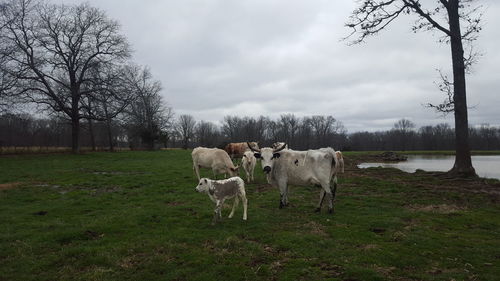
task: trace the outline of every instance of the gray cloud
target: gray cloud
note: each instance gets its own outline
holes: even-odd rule
[[[226,1],[174,1],[90,0],[91,4],[106,10],[111,17],[120,21],[135,50],[135,59],[138,63],[149,65],[156,78],[163,82],[165,100],[180,114],[192,114],[196,119],[219,121],[226,115],[270,116],[276,117],[284,113],[293,113],[299,116],[318,114],[329,114],[342,121],[350,132],[365,130],[373,131],[391,128],[394,122],[401,118],[409,118],[419,126],[448,122],[453,125],[452,116],[444,118],[421,105],[428,102],[437,103],[445,99],[434,84],[439,78],[436,68],[450,73],[451,61],[449,46],[437,43],[439,33],[411,33],[409,24],[416,19],[404,16],[394,22],[388,30],[360,45],[349,46],[339,40],[349,32],[343,25],[354,6],[354,1],[272,1],[268,0]],[[481,1],[487,8],[484,18],[485,25],[476,46],[484,55],[468,78],[468,101],[472,107],[468,116],[472,125],[484,123],[500,126],[500,116],[497,112],[500,105],[498,70],[500,64],[498,27],[500,22],[496,15],[500,13],[500,2],[489,0]]]

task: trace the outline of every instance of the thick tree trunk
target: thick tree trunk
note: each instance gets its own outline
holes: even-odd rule
[[[103,101],[103,106],[106,118],[106,125],[108,136],[108,138],[109,148],[112,153],[114,150],[113,138],[112,134],[111,123],[111,119],[109,116],[107,108],[107,104],[104,102]]]
[[[71,116],[70,116],[72,123],[72,151],[75,155],[76,154],[80,153],[79,134],[80,128],[80,122],[79,124],[80,119],[79,104],[80,97],[78,91],[78,89],[74,86],[73,85],[71,89],[72,95],[71,93],[72,98],[71,103]],[[71,79],[72,81],[75,79]]]
[[[80,153],[79,138],[79,133],[80,127],[79,120],[78,116],[74,117],[73,115],[72,120],[72,151],[75,155],[76,154]]]
[[[91,120],[89,117],[88,121],[89,131],[90,139],[92,150],[92,151],[96,151],[95,135],[94,134],[92,118]]]
[[[451,34],[450,39],[452,56],[454,97],[453,95],[454,107],[455,126],[456,148],[456,156],[454,166],[448,173],[461,176],[477,176],[472,165],[469,141],[468,114],[467,110],[466,93],[465,67],[463,54],[464,54],[461,35],[459,17],[459,9],[457,0],[449,0],[449,10],[448,8],[450,31]]]
[[[112,153],[114,150],[113,138],[112,133],[111,126],[111,122],[108,118],[106,121],[107,127],[108,136],[109,148]]]

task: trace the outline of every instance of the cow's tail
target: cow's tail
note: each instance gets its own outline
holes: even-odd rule
[[[339,163],[339,159],[338,159],[334,149],[330,147],[329,147],[325,149],[327,150],[327,152],[331,155],[332,159],[330,176],[330,180],[332,180],[336,181],[336,174],[338,173],[340,165]]]

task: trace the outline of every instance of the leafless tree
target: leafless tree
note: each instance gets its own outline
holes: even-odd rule
[[[183,146],[182,147],[186,150],[189,146],[189,142],[193,140],[195,132],[196,121],[195,120],[193,116],[184,114],[185,115],[180,115],[177,121],[176,127],[178,132],[182,139]]]
[[[196,141],[199,146],[210,147],[214,147],[218,145],[221,140],[220,139],[220,135],[219,130],[215,124],[211,122],[205,121],[199,121],[195,127],[195,131]]]
[[[456,155],[454,167],[448,172],[452,175],[469,176],[476,176],[471,160],[469,140],[468,118],[466,96],[466,67],[477,57],[472,50],[472,42],[476,40],[481,29],[481,6],[472,5],[477,0],[439,0],[432,6],[419,0],[365,0],[359,2],[359,7],[354,10],[347,25],[353,31],[349,37],[357,35],[353,43],[363,42],[366,37],[376,34],[382,30],[402,14],[417,15],[417,20],[412,27],[412,31],[423,31],[438,30],[442,36],[439,41],[449,43],[451,48],[453,76],[453,108],[455,120]],[[468,56],[464,52],[464,42],[470,51]],[[424,4],[430,6],[425,8]]]
[[[166,130],[171,124],[173,117],[173,110],[164,104],[163,99],[160,93],[162,89],[160,81],[154,80],[151,73],[147,67],[143,67],[131,65],[125,68],[122,80],[127,90],[135,97],[128,107],[124,110],[124,121],[128,129],[131,139],[139,140],[141,143],[146,145],[148,149],[154,149],[156,143],[160,138],[162,131]]]
[[[76,6],[52,4],[37,0],[9,0],[1,10],[0,23],[3,27],[0,31],[0,57],[4,58],[7,62],[1,65],[3,71],[13,86],[8,92],[27,101],[42,105],[50,110],[63,113],[71,120],[72,128],[72,149],[74,153],[79,153],[79,142],[80,122],[81,118],[90,118],[87,111],[82,109],[82,100],[84,96],[92,95],[92,88],[85,85],[89,83],[89,70],[97,64],[120,61],[126,59],[130,53],[128,44],[124,36],[119,33],[119,25],[116,21],[109,19],[104,12],[87,4],[81,4]]]

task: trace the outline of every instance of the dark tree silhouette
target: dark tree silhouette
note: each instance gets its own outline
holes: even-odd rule
[[[129,57],[130,52],[126,38],[119,33],[119,23],[108,18],[104,12],[87,4],[81,4],[76,6],[66,5],[56,5],[37,0],[11,0],[4,3],[0,11],[0,56],[3,62],[1,71],[7,78],[10,93],[31,102],[44,106],[52,112],[61,112],[71,120],[72,128],[72,149],[75,154],[79,152],[80,119],[89,119],[88,112],[81,107],[85,96],[92,95],[92,89],[84,86],[89,83],[90,69],[96,65],[119,61]]]
[[[465,77],[466,65],[470,63],[475,56],[464,57],[464,43],[470,43],[476,40],[480,29],[481,15],[480,11],[481,6],[473,7],[472,3],[476,0],[438,0],[435,6],[426,8],[421,0],[365,0],[360,2],[359,7],[354,10],[346,26],[352,29],[352,33],[347,38],[356,37],[352,43],[361,43],[368,37],[381,31],[402,14],[411,14],[417,16],[417,20],[412,28],[413,32],[420,31],[439,30],[443,36],[439,41],[450,43],[452,59],[453,79],[453,108],[455,120],[456,155],[454,167],[448,172],[455,176],[476,176],[475,171],[472,165],[469,141],[469,134],[466,95],[466,81]],[[465,29],[461,30],[462,25]]]

